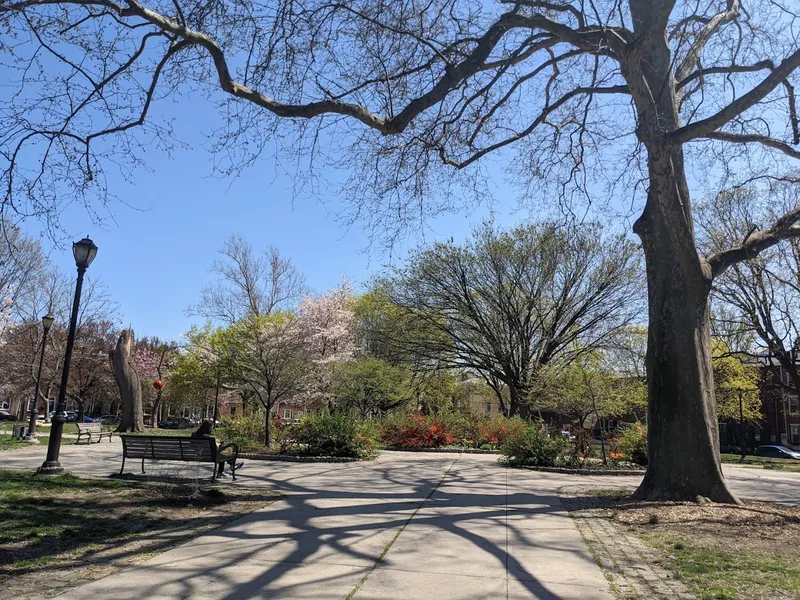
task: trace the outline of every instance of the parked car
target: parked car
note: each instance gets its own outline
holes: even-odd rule
[[[754,456],[800,460],[800,453],[780,445],[763,445],[755,448]]]
[[[196,419],[190,417],[182,418],[169,418],[158,423],[158,428],[169,429],[186,429],[198,426],[198,423]]]
[[[121,418],[119,416],[111,415],[101,415],[103,416],[99,417],[99,422],[112,424],[121,422]]]
[[[77,421],[77,414],[79,414],[75,411],[66,411],[67,416],[66,418],[66,422],[73,422]]]
[[[6,410],[0,410],[0,421],[14,421],[16,420],[16,416],[11,414],[11,413]]]
[[[724,442],[720,444],[720,452],[723,453],[741,454],[741,447],[737,445]]]
[[[96,421],[92,418],[87,416],[84,416],[83,419],[83,423],[93,423]]]

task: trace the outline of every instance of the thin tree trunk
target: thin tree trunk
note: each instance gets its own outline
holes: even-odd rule
[[[84,401],[78,400],[76,399],[75,401],[78,406],[76,421],[79,423],[82,423],[85,415],[85,405]]]
[[[271,428],[271,417],[269,408],[265,408],[265,446],[269,448],[271,436],[270,426]]]
[[[141,386],[139,377],[134,368],[131,355],[134,339],[134,332],[130,330],[122,330],[115,348],[110,353],[112,368],[120,393],[122,405],[122,418],[116,432],[140,432],[144,430]]]
[[[162,393],[162,389],[158,389],[157,393],[151,409],[151,414],[150,425],[152,428],[156,428],[159,418],[158,413],[161,407]]]

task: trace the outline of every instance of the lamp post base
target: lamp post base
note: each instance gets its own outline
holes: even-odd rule
[[[21,441],[28,443],[34,444],[38,444],[41,442],[37,439],[36,434],[29,434],[25,436],[24,436]]]
[[[55,475],[60,474],[64,472],[63,468],[58,461],[47,461],[42,464],[42,466],[37,470],[37,474],[44,475]]]

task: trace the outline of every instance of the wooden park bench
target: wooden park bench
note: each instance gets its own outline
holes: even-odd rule
[[[108,437],[110,443],[112,436],[112,431],[102,431],[101,423],[76,423],[78,430],[78,437],[75,443],[80,443],[81,439],[86,438],[88,444],[95,440],[99,443],[103,437]]]
[[[229,462],[232,478],[236,479],[235,473],[238,454],[238,446],[234,443],[229,443],[218,447],[215,438],[198,438],[171,436],[120,435],[123,446],[123,461],[120,476],[123,472],[126,458],[142,459],[142,473],[145,474],[144,463],[145,459],[189,462],[214,463],[212,481],[216,480],[218,464]]]

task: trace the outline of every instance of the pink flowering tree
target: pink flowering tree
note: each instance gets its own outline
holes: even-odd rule
[[[161,381],[165,384],[169,377],[170,372],[175,363],[177,348],[176,344],[162,341],[157,338],[144,338],[137,343],[133,353],[133,359],[134,367],[143,385],[143,395],[145,402],[151,406],[150,417],[150,426],[154,427],[158,420],[158,412],[161,405],[163,389],[155,389],[153,385],[155,381]]]
[[[309,358],[313,366],[304,391],[308,402],[319,404],[328,404],[331,400],[331,371],[334,366],[350,360],[355,356],[357,349],[355,338],[355,314],[353,308],[354,299],[352,289],[347,279],[343,279],[341,285],[315,297],[304,295],[298,307],[298,314],[306,345]]]

